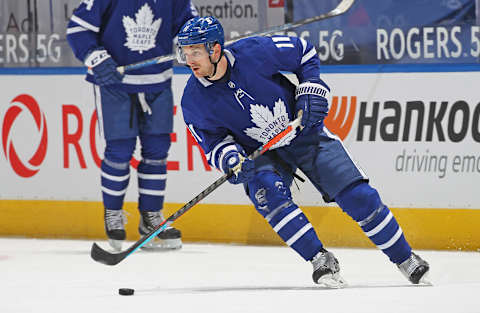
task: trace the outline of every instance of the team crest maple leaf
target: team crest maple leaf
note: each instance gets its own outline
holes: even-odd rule
[[[244,130],[245,134],[263,144],[267,143],[270,140],[276,135],[285,129],[288,125],[289,119],[285,104],[282,99],[279,98],[275,103],[273,108],[273,112],[266,106],[255,104],[251,104],[250,109],[251,120],[257,127],[251,127]],[[287,145],[295,138],[295,132],[293,132],[284,138],[273,146],[272,149]]]
[[[154,15],[152,10],[148,4],[144,4],[135,15],[135,20],[128,16],[123,17],[122,21],[127,37],[124,45],[133,51],[137,51],[141,54],[145,51],[155,47],[155,43],[157,34],[162,22],[161,18],[154,20]]]

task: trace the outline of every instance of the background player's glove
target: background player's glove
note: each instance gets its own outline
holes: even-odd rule
[[[123,75],[117,71],[118,64],[113,60],[106,50],[102,47],[99,47],[89,53],[85,60],[85,64],[92,70],[94,75],[95,83],[101,86],[117,84],[122,83]]]
[[[312,78],[298,85],[295,92],[296,106],[296,112],[303,110],[301,125],[308,128],[312,127],[318,123],[322,122],[327,115],[328,111],[328,100],[330,89],[320,78]]]
[[[229,173],[229,170],[233,170],[236,172],[227,180],[233,184],[241,184],[246,183],[251,180],[254,176],[255,172],[255,168],[254,161],[250,159],[243,156],[240,152],[231,150],[227,152],[223,158],[222,163],[222,168],[225,173]],[[238,165],[240,168],[238,169]]]

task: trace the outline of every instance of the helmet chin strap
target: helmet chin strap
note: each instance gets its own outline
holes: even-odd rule
[[[209,59],[211,63],[212,65],[213,63],[214,68],[213,73],[211,75],[207,76],[204,77],[209,78],[210,78],[214,77],[217,71],[217,68],[218,64],[220,61],[224,53],[222,48],[220,56],[216,62],[213,62],[210,55],[209,54]]]

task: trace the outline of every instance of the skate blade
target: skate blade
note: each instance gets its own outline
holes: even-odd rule
[[[430,279],[429,275],[429,271],[427,271],[422,277],[419,282],[419,284],[425,284],[423,285],[433,286],[433,284]]]
[[[108,239],[108,242],[114,252],[120,252],[122,248],[122,246],[123,240]]]
[[[339,289],[344,288],[348,286],[347,282],[337,273],[338,274],[327,274],[323,276],[318,280],[317,284],[320,284],[333,289]]]
[[[158,251],[175,250],[180,249],[182,246],[182,242],[180,238],[176,239],[160,239],[156,238],[148,243],[141,247],[142,250],[149,251]]]

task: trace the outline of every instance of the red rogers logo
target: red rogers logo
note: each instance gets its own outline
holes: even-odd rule
[[[19,176],[27,178],[35,175],[39,171],[39,167],[43,161],[46,155],[48,139],[45,115],[40,109],[38,104],[34,98],[29,95],[23,94],[18,96],[11,101],[12,106],[7,111],[3,120],[2,133],[2,144],[4,153],[12,168]],[[41,139],[36,151],[26,164],[22,160],[18,155],[13,143],[10,132],[15,121],[21,112],[22,113],[25,107],[29,111],[33,118],[37,127],[39,133],[41,133]],[[24,105],[14,104],[19,103]]]

